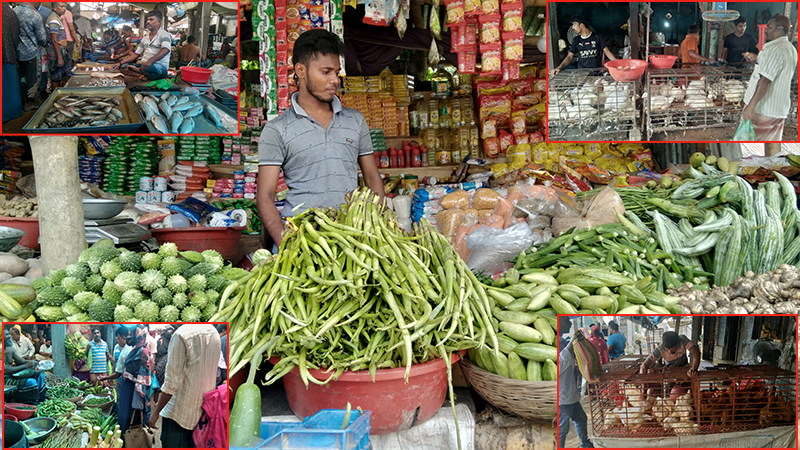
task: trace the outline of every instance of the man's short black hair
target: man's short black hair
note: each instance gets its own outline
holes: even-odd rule
[[[187,43],[191,44],[195,42],[196,40],[197,39],[193,36],[188,36],[187,41]]]
[[[111,30],[109,29],[108,29],[103,32],[104,37],[106,35],[107,35],[111,36],[112,34]]]
[[[128,328],[124,326],[119,326],[115,332],[115,335],[120,337],[127,338],[129,334],[129,332]]]
[[[589,20],[589,19],[584,16],[578,15],[572,17],[571,22],[573,23],[578,22],[576,23],[582,24],[588,28],[591,24]]]
[[[688,30],[688,34],[694,34],[699,33],[700,29],[699,25],[695,24],[693,24],[689,26]]]
[[[127,31],[131,32],[133,31],[131,27],[127,25],[126,25],[122,27],[123,32]]]
[[[680,343],[680,336],[675,332],[671,331],[663,332],[662,339],[663,344],[666,349],[671,349],[677,347]]]
[[[747,21],[746,18],[743,16],[739,16],[738,18],[733,21],[733,25],[736,26],[737,26],[742,23],[745,23],[746,25]]]
[[[612,321],[608,323],[609,328],[610,328],[615,331],[619,331],[619,327],[617,323],[613,321]]]
[[[161,12],[155,9],[148,12],[147,13],[145,17],[146,19],[151,17],[155,17],[159,19],[159,21],[163,21],[163,16]]]
[[[323,29],[312,29],[301,34],[294,44],[293,55],[293,60],[294,64],[304,64],[307,68],[311,61],[322,55],[334,54],[340,56],[344,56],[346,48],[341,39],[335,34]]]

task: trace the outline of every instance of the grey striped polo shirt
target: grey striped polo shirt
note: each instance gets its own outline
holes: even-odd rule
[[[345,202],[345,194],[356,189],[358,181],[358,157],[373,154],[368,125],[361,113],[353,109],[343,107],[337,96],[332,103],[334,115],[327,129],[312,118],[297,104],[297,92],[292,97],[292,107],[283,112],[279,117],[265,124],[258,145],[259,165],[281,166],[288,191],[281,215],[285,217],[294,215],[309,207],[335,207]],[[304,205],[296,211],[292,210],[300,204]]]

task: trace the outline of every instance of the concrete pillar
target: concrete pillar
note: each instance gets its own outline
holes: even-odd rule
[[[765,155],[768,156],[773,156],[778,154],[781,150],[781,144],[778,142],[767,142],[769,143],[765,143]]]
[[[47,274],[52,270],[63,268],[74,262],[86,247],[86,242],[83,213],[78,172],[78,136],[30,136],[30,141],[36,174],[37,194],[39,205],[39,223],[43,273]]]
[[[65,341],[67,332],[65,324],[53,324],[51,327],[51,335],[53,351],[53,358],[54,366],[53,371],[54,375],[64,378],[69,378],[73,375],[67,361]]]
[[[199,13],[199,28],[201,30],[197,33],[196,37],[198,41],[197,44],[200,47],[201,55],[206,55],[209,44],[209,38],[208,34],[210,26],[213,2],[200,2],[196,9]]]

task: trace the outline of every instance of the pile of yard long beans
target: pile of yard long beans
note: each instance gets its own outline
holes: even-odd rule
[[[210,321],[230,321],[231,373],[236,373],[249,362],[257,363],[261,355],[282,357],[266,377],[266,383],[272,383],[297,366],[304,383],[326,384],[346,371],[369,370],[373,377],[377,369],[406,367],[406,380],[411,366],[441,357],[448,361],[450,352],[480,347],[486,344],[499,348],[490,312],[495,303],[443,235],[428,224],[418,226],[410,236],[398,229],[395,216],[378,205],[377,196],[367,190],[356,190],[340,209],[310,209],[288,221],[278,255],[257,263],[250,275],[238,280],[223,292],[218,312]],[[331,374],[327,380],[316,380],[308,369],[325,369]]]

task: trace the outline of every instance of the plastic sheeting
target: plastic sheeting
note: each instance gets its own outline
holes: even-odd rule
[[[458,450],[458,446],[455,428],[455,419],[450,405],[441,408],[433,418],[408,430],[380,435],[370,436],[372,450]],[[474,414],[466,404],[456,404],[456,411],[463,450],[475,450],[475,423]],[[262,417],[262,421],[283,422],[300,422],[295,416],[273,416],[271,417]]]
[[[653,448],[787,448],[796,446],[797,428],[792,426],[772,427],[759,430],[703,435],[678,436],[669,438],[651,438],[643,439],[590,437],[595,447],[604,448],[642,447]]]

